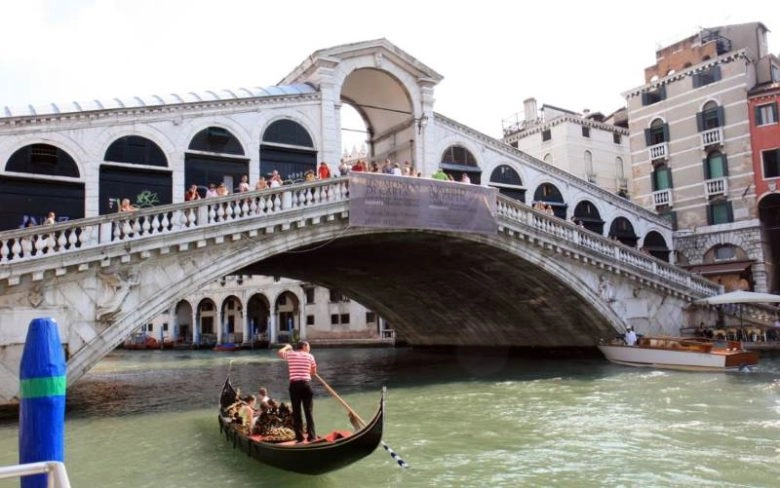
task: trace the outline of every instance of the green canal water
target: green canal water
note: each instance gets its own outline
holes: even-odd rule
[[[73,487],[353,487],[515,487],[560,486],[593,487],[780,487],[780,355],[763,354],[759,369],[749,373],[688,373],[629,368],[610,364],[597,355],[575,358],[539,359],[509,356],[500,350],[480,354],[423,352],[409,349],[314,349],[322,377],[365,419],[376,410],[381,386],[388,386],[386,442],[412,466],[403,471],[381,447],[368,458],[343,470],[315,477],[284,472],[258,463],[227,444],[218,431],[216,405],[231,359],[234,383],[249,391],[266,385],[274,397],[287,400],[285,366],[271,351],[216,352],[206,351],[115,351],[69,390],[66,429],[66,464]],[[315,416],[319,433],[349,426],[344,409],[318,384],[315,389]],[[13,417],[0,421],[0,466],[17,463],[18,425]],[[0,481],[0,487],[20,486],[17,481]]]

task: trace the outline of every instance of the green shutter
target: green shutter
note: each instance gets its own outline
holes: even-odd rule
[[[704,112],[697,112],[696,115],[697,130],[700,132],[704,131]]]
[[[732,222],[734,221],[733,214],[733,208],[732,203],[733,202],[730,201],[726,202],[727,208],[728,222]]]
[[[704,179],[706,180],[710,179],[709,159],[705,157],[702,161],[703,165],[703,171]]]
[[[721,154],[722,160],[722,169],[724,177],[725,177],[729,176],[728,166],[727,155],[724,153]]]
[[[670,142],[669,129],[668,123],[664,123],[663,126],[663,134],[664,142]]]
[[[713,225],[713,211],[712,204],[710,204],[706,206],[707,219],[708,225]]]
[[[665,100],[666,98],[666,87],[665,85],[661,85],[658,89],[658,96],[660,100]]]
[[[711,72],[713,81],[716,82],[721,80],[721,67],[719,65],[712,67]]]
[[[672,169],[669,167],[667,167],[668,177],[668,186],[667,188],[671,190],[674,186],[673,181],[673,176]]]
[[[645,129],[644,132],[645,136],[646,146],[649,147],[652,145],[651,142],[651,129]]]
[[[755,125],[761,125],[762,121],[761,120],[760,106],[755,106],[754,109],[754,113]]]
[[[697,88],[701,86],[701,74],[697,73],[692,76],[692,88]]]
[[[717,112],[718,124],[719,127],[724,127],[725,125],[725,110],[723,106],[718,106],[716,109]]]

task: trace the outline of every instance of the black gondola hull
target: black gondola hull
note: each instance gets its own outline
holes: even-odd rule
[[[248,455],[261,462],[285,470],[300,473],[314,475],[322,474],[343,468],[371,454],[382,441],[384,418],[385,390],[383,389],[379,407],[375,415],[365,426],[349,435],[330,441],[331,435],[322,440],[311,443],[296,443],[292,442],[274,443],[259,441],[245,435],[237,424],[232,423],[230,418],[219,415],[220,430],[224,433],[228,442]],[[221,404],[225,405],[226,394],[224,389]],[[226,386],[232,388],[227,381]]]

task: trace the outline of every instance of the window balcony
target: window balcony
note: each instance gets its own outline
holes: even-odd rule
[[[653,200],[654,207],[665,206],[671,207],[673,204],[672,193],[672,189],[664,189],[666,190],[654,191],[652,194]]]
[[[649,156],[651,161],[660,160],[667,160],[669,155],[668,142],[663,142],[648,147]]]
[[[705,180],[704,184],[705,188],[705,196],[708,198],[721,195],[725,196],[728,191],[728,181],[726,177]]]
[[[721,127],[716,128],[707,130],[700,133],[701,139],[701,143],[703,148],[714,145],[723,145],[723,131]]]

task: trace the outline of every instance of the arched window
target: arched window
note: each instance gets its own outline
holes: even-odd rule
[[[603,233],[604,222],[601,218],[597,208],[592,202],[586,200],[578,203],[574,210],[573,216],[573,220],[576,224],[581,225],[594,233],[601,234]]]
[[[704,175],[706,180],[723,178],[729,175],[726,155],[718,151],[711,151],[704,160]]]
[[[476,159],[468,149],[460,145],[452,145],[445,149],[442,155],[441,160],[440,167],[456,181],[460,181],[463,173],[467,173],[472,184],[480,184],[481,176],[481,170],[478,165]]]
[[[645,236],[643,250],[657,258],[669,262],[670,250],[665,240],[661,234],[655,231],[651,231]]]
[[[552,208],[555,216],[562,219],[566,219],[566,214],[567,206],[559,189],[554,185],[550,183],[543,183],[538,187],[534,193],[534,204],[541,203],[548,205]]]
[[[543,158],[543,161],[549,164],[552,164],[553,162],[553,157],[551,153],[546,153]]]
[[[78,178],[80,175],[77,165],[71,156],[63,150],[55,146],[47,144],[33,144],[15,151],[10,157],[6,166],[6,171],[54,176],[61,176]]]
[[[608,237],[616,239],[627,246],[636,247],[638,237],[635,233],[633,226],[627,218],[623,217],[616,217],[613,221],[610,227]]]
[[[625,177],[625,173],[624,169],[623,160],[621,157],[616,157],[615,163],[615,167],[616,177],[620,179],[624,179]]]
[[[494,169],[491,175],[489,185],[497,188],[501,194],[519,201],[525,202],[525,194],[526,190],[522,186],[522,180],[516,171],[511,167],[507,165],[500,165]]]
[[[217,153],[239,155],[244,155],[245,151],[236,137],[229,131],[221,127],[211,126],[197,133],[191,141],[188,149],[202,151]]]
[[[596,179],[596,175],[594,170],[592,153],[586,150],[584,153],[584,165],[586,176],[589,182],[595,183]]]
[[[312,138],[306,129],[301,124],[289,119],[281,119],[271,123],[264,131],[260,151],[260,174],[268,177],[276,170],[285,181],[303,181],[307,171],[311,170],[316,172],[317,155]]]
[[[668,125],[661,118],[657,118],[652,121],[649,129],[645,129],[646,145],[651,146],[669,141],[669,136]]]
[[[725,120],[723,108],[713,101],[709,101],[704,106],[701,112],[697,113],[697,127],[700,132],[720,127],[724,125]]]
[[[167,159],[159,146],[152,141],[146,138],[138,136],[127,136],[116,140],[109,146],[104,157],[105,161],[135,164],[167,167]]]

